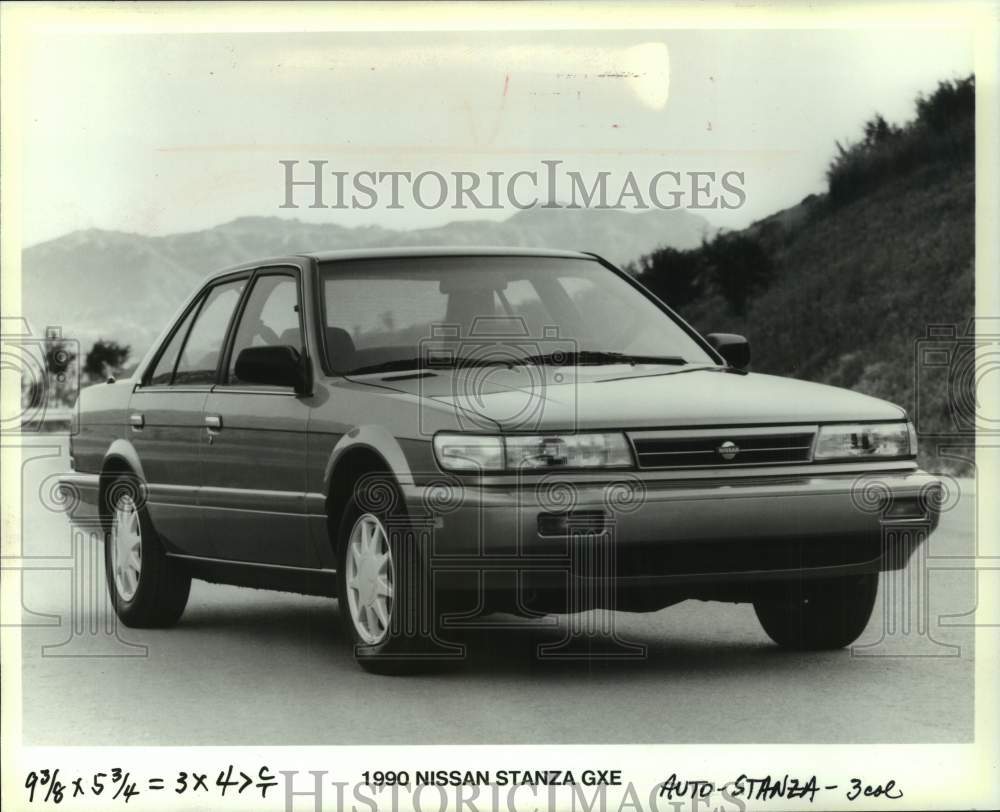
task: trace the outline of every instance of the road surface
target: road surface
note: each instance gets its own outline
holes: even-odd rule
[[[769,643],[750,606],[689,602],[651,614],[617,614],[619,636],[648,647],[645,659],[621,661],[550,661],[534,656],[538,643],[557,640],[560,631],[540,620],[527,628],[464,632],[470,655],[460,668],[409,679],[373,676],[359,670],[339,629],[337,603],[331,600],[195,583],[184,618],[175,629],[151,631],[110,626],[99,546],[76,549],[66,516],[43,505],[55,473],[67,464],[65,448],[51,436],[41,438],[26,452],[23,467],[23,549],[30,570],[23,575],[23,726],[25,743],[61,745],[269,745],[521,743],[962,742],[973,736],[973,631],[963,615],[974,608],[975,580],[972,571],[931,571],[928,590],[917,589],[909,605],[928,613],[929,626],[919,629],[916,616],[884,611],[884,600],[900,593],[882,588],[876,612],[857,649],[825,653],[787,653]],[[963,497],[945,516],[928,549],[932,556],[970,555],[973,549],[973,482],[963,481]]]

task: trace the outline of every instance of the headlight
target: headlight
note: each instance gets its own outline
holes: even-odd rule
[[[871,458],[893,458],[910,457],[916,455],[916,445],[915,438],[907,422],[879,424],[829,425],[820,428],[816,443],[814,460],[825,460]]]
[[[630,467],[632,463],[631,453],[624,435],[619,433],[600,434],[519,436],[505,437],[507,467],[512,470],[559,467],[572,468],[613,468]]]
[[[502,470],[504,466],[504,450],[502,438],[495,436],[452,434],[439,434],[434,437],[434,450],[439,464],[444,470],[473,472]]]
[[[471,472],[484,471],[563,468],[582,469],[609,468],[627,468],[632,466],[631,452],[624,434],[618,433],[607,434],[486,436],[482,435],[439,434],[434,437],[434,449],[439,464],[446,470]]]

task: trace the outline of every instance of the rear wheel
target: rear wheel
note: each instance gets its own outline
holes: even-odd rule
[[[773,641],[783,647],[798,650],[825,650],[841,648],[851,644],[861,635],[870,620],[878,588],[878,573],[866,573],[861,575],[828,579],[804,580],[780,586],[774,591],[754,602],[755,611],[764,630]]]
[[[117,615],[124,624],[131,627],[166,627],[174,625],[182,615],[188,599],[191,579],[180,563],[167,557],[141,497],[142,490],[135,477],[123,477],[112,482],[106,490],[108,507],[106,518],[108,532],[105,543],[105,564],[109,593]]]

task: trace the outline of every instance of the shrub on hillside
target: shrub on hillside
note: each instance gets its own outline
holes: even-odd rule
[[[643,258],[633,272],[700,330],[745,333],[753,343],[754,371],[832,384],[888,400],[917,415],[921,433],[920,465],[931,470],[967,475],[974,464],[950,450],[960,404],[974,402],[969,380],[962,392],[940,376],[924,375],[920,349],[931,325],[956,325],[961,333],[974,311],[975,243],[975,193],[973,83],[971,79],[941,84],[934,93],[917,99],[917,114],[913,122],[899,128],[876,115],[864,129],[864,143],[841,168],[858,172],[854,190],[865,188],[865,195],[848,206],[831,205],[828,196],[814,197],[754,224],[744,232],[724,234],[692,251],[662,250]]]
[[[975,90],[974,75],[961,80],[940,82],[937,89],[929,97],[919,93],[916,103],[917,122],[936,132],[943,132],[949,129],[957,122],[970,119],[974,116],[975,102]]]
[[[891,178],[899,176],[931,161],[958,162],[973,160],[974,154],[974,122],[975,96],[974,75],[963,79],[942,81],[930,96],[919,95],[916,100],[917,116],[913,121],[901,127],[889,123],[879,114],[864,124],[864,138],[857,143],[845,145],[836,142],[838,152],[827,170],[829,205],[836,207],[862,196]]]
[[[651,254],[641,257],[634,271],[635,276],[657,296],[675,308],[683,307],[703,294],[705,278],[705,264],[702,249],[682,250],[671,248],[663,248]]]
[[[859,142],[845,146],[837,141],[837,153],[826,172],[830,206],[836,207],[862,196],[891,178],[897,177],[931,161],[959,162],[972,160],[975,153],[975,76],[969,76],[964,79],[939,82],[937,89],[930,96],[918,95],[917,100],[917,118],[902,127],[889,123],[879,114],[864,124],[864,138]]]
[[[740,316],[745,315],[749,299],[766,288],[773,274],[773,263],[770,252],[761,242],[757,235],[745,232],[719,234],[714,240],[702,246],[708,271],[708,279],[729,305],[730,311]]]
[[[751,297],[767,287],[773,272],[771,252],[757,233],[739,232],[722,232],[696,249],[684,250],[665,248],[641,258],[635,272],[638,279],[662,299],[675,308],[680,308],[709,294],[717,294],[724,299],[732,313],[742,316]]]

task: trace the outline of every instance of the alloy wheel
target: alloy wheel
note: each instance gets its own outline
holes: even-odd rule
[[[349,537],[346,559],[346,581],[349,609],[354,627],[362,641],[369,645],[375,645],[383,641],[388,634],[393,608],[394,584],[394,570],[392,556],[385,529],[379,518],[370,513],[365,513],[357,519]]]
[[[130,495],[122,495],[116,505],[113,519],[111,544],[112,568],[116,590],[120,598],[125,601],[132,600],[137,591],[141,574],[142,536],[138,507]]]

